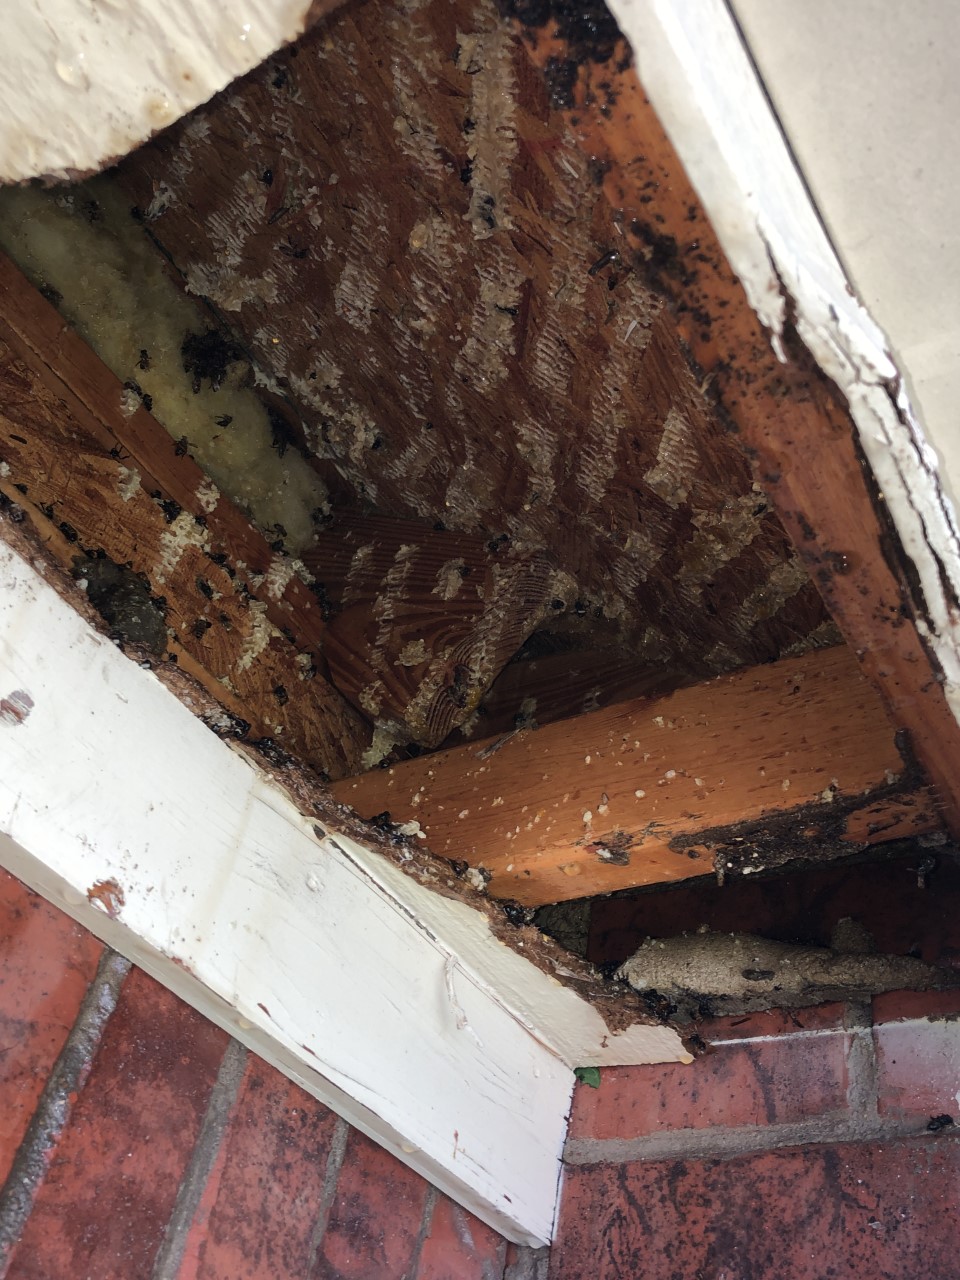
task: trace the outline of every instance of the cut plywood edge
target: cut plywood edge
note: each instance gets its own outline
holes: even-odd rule
[[[6,11],[5,37],[0,52],[0,84],[5,85],[0,123],[0,182],[13,183],[36,177],[68,179],[103,168],[184,115],[302,33],[311,20],[334,5],[306,0],[243,0],[225,7],[210,0],[166,0],[161,5],[143,0],[109,0],[105,3],[76,4],[59,0],[19,0]]]
[[[858,300],[825,233],[729,11],[722,0],[687,6],[671,0],[612,0],[610,6],[634,52],[641,81],[706,208],[721,243],[758,316],[768,328],[778,357],[785,359],[782,337],[791,322],[821,368],[846,395],[862,446],[904,549],[916,568],[926,617],[917,622],[943,672],[945,694],[954,716],[960,721],[960,616],[953,602],[960,592],[960,541],[955,513],[941,481],[936,453],[924,434],[881,330]]]
[[[614,1036],[591,1005],[493,937],[483,913],[425,889],[373,850],[302,815],[287,794],[208,730],[150,673],[129,660],[91,627],[17,550],[0,547],[0,862],[488,1223],[515,1241],[537,1245],[550,1239],[574,1065],[690,1060],[676,1032],[660,1026],[636,1026]]]

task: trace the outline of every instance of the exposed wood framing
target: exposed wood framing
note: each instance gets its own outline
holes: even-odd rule
[[[565,722],[451,750],[335,784],[334,793],[366,817],[387,810],[395,822],[418,820],[433,851],[480,866],[492,874],[490,893],[534,905],[699,875],[718,870],[755,871],[792,857],[823,856],[868,843],[939,829],[935,805],[901,757],[883,704],[844,646],[724,677],[656,700],[633,700]]]
[[[0,488],[31,512],[68,569],[82,552],[101,552],[147,578],[154,596],[167,601],[165,624],[172,633],[170,652],[235,716],[250,724],[252,737],[272,739],[321,771],[337,777],[356,769],[370,740],[370,727],[325,679],[320,649],[323,627],[319,606],[293,571],[293,561],[272,551],[262,536],[141,406],[130,417],[122,413],[122,384],[8,261],[0,255]]]
[[[814,342],[811,313],[798,314],[796,298],[785,297],[767,249],[784,266],[797,227],[796,253],[807,231],[806,197],[791,167],[772,149],[769,127],[756,132],[752,115],[740,136],[733,125],[747,110],[768,111],[752,72],[742,73],[743,53],[736,41],[711,46],[706,10],[639,3],[621,13],[634,33],[641,71],[657,89],[657,105],[671,120],[675,137],[724,238],[720,241],[621,44],[603,65],[592,64],[547,28],[527,35],[532,58],[540,67],[582,64],[567,114],[582,146],[596,160],[610,204],[623,211],[624,238],[652,280],[672,298],[678,326],[708,386],[729,419],[834,616],[934,784],[951,830],[960,834],[960,728],[946,699],[938,664],[943,661],[951,684],[950,591],[929,569],[940,547],[951,565],[955,551],[934,493],[927,530],[903,491],[902,470],[933,484],[920,433],[898,401],[894,366],[867,367],[886,353],[865,350],[876,336],[860,313],[831,320],[828,288],[815,318],[830,322]],[[782,220],[763,221],[729,162],[741,136],[740,150],[775,155],[774,175],[793,178],[776,211]],[[713,46],[722,75],[712,76],[676,51],[704,54]],[[895,535],[887,504],[888,481],[898,494],[897,530],[917,568],[911,568]],[[702,114],[704,95],[718,88],[731,116]],[[811,342],[825,368],[849,397],[859,430],[842,396],[800,339]],[[710,3],[711,22],[730,23],[724,6]],[[881,484],[862,466],[861,449],[867,453]],[[828,245],[819,265],[837,266]],[[817,276],[818,265],[806,260],[807,281]],[[740,57],[735,68],[718,49]],[[731,253],[747,289],[731,268]]]
[[[103,548],[118,562],[132,562],[174,606],[169,615],[177,656],[193,673],[221,683],[215,691],[237,717],[266,708],[255,731],[258,736],[288,735],[302,708],[280,711],[291,697],[333,710],[332,729],[346,743],[348,773],[371,738],[365,718],[394,731],[392,738],[435,746],[472,714],[494,678],[570,585],[546,553],[516,554],[495,540],[434,529],[423,523],[365,516],[340,516],[301,562],[270,545],[252,523],[205,477],[183,441],[175,443],[140,403],[131,413],[122,409],[124,390],[108,369],[9,259],[0,253],[0,336],[9,376],[16,356],[56,398],[56,403],[32,396],[49,411],[30,423],[12,411],[25,370],[19,369],[8,399],[0,456],[10,470],[3,482],[9,496],[52,512],[53,526],[70,528],[82,548]],[[235,652],[250,653],[250,627],[237,626],[237,610],[256,627],[261,616],[297,648],[295,672],[270,668],[267,681],[236,689]],[[185,560],[174,584],[159,567],[173,529],[194,530],[204,544]],[[92,452],[103,476],[80,485],[64,465],[66,433],[89,473]],[[308,758],[333,776],[344,772],[344,763],[314,748]],[[353,716],[323,680],[328,675],[364,719]],[[62,405],[69,405],[74,423],[50,420]],[[79,547],[67,545],[63,562],[69,567]],[[191,577],[198,554],[205,567]],[[224,575],[231,577],[235,588],[224,591]],[[159,500],[162,518],[146,499]],[[213,587],[218,603],[202,594]]]
[[[107,447],[125,467],[130,480],[136,472],[140,487],[206,522],[213,555],[228,554],[239,582],[252,594],[262,599],[268,619],[279,629],[294,630],[299,646],[321,661],[324,621],[313,594],[295,571],[295,561],[276,552],[247,517],[210,482],[189,451],[176,444],[141,403],[131,412],[124,411],[122,384],[44,296],[28,280],[8,256],[0,252],[0,332],[13,353],[33,370],[93,441]]]
[[[0,182],[13,182],[41,176],[67,178],[105,166],[197,106],[298,34],[337,0],[242,0],[225,8],[218,3],[172,0],[160,6],[141,0],[82,6],[60,0],[26,0],[11,6],[0,56],[0,83],[4,86],[0,124]]]
[[[643,626],[671,667],[716,670],[817,640],[824,626],[820,602],[721,426],[728,420],[833,613],[939,791],[946,819],[960,833],[960,733],[924,643],[929,639],[952,682],[960,669],[952,638],[956,540],[891,365],[851,308],[831,328],[825,297],[786,272],[791,231],[717,191],[730,159],[705,122],[693,60],[678,57],[679,7],[635,0],[631,35],[719,234],[719,240],[619,46],[599,69],[549,31],[530,42],[566,120],[521,70],[491,7],[482,5],[466,38],[443,2],[390,18],[360,10],[296,77],[286,65],[254,77],[223,110],[269,122],[262,137],[235,122],[210,142],[205,120],[155,150],[169,165],[163,180],[134,160],[124,181],[190,256],[178,265],[236,313],[237,328],[308,409],[308,442],[359,482],[382,420],[392,427],[377,502],[478,530],[500,519],[518,548],[545,546],[634,640]],[[203,726],[153,673],[127,660],[68,600],[72,587],[20,546],[0,542],[0,860],[498,1229],[533,1245],[550,1239],[573,1065],[689,1060],[676,1033],[584,996],[585,974],[528,962],[522,929],[504,946],[499,908],[462,887],[446,864],[405,846],[392,861],[339,812],[323,819]],[[80,547],[131,562],[168,601],[169,650],[230,710],[333,777],[357,768],[369,728],[326,679],[324,645],[350,698],[433,744],[458,722],[551,603],[553,559],[521,550],[495,631],[477,639],[503,575],[482,538],[422,537],[417,563],[394,534],[358,531],[326,561],[344,612],[328,629],[300,579],[145,414],[122,415],[120,385],[7,264],[0,261],[0,495],[24,508],[63,567]],[[938,810],[850,650],[835,648],[692,687],[467,746],[337,784],[336,794],[363,813],[419,822],[431,850],[490,871],[489,893],[533,905],[716,871],[753,872],[775,860],[939,829]],[[0,176],[96,168],[248,68],[306,21],[304,0],[275,4],[271,23],[232,9],[229,28],[182,26],[187,44],[172,44],[166,9],[158,39],[176,72],[178,93],[116,57],[117,40],[136,53],[145,7],[112,10],[100,45],[48,1],[33,0],[1,57],[45,59],[61,101],[35,72],[0,142]],[[395,207],[387,207],[365,130],[398,142],[405,167]],[[292,310],[320,298],[328,352],[315,352],[315,317],[286,327],[268,287],[280,279]],[[317,126],[324,99],[336,125],[373,78],[385,88],[350,132]],[[259,245],[242,298],[218,270],[225,238],[243,263],[248,242]],[[357,555],[368,535],[387,559],[362,590]],[[469,607],[441,584],[484,578]],[[65,127],[37,132],[37,95]],[[167,181],[196,185],[196,202],[171,200]],[[321,148],[299,169],[286,139]],[[384,648],[384,591],[399,630]],[[608,201],[582,199],[586,176],[596,179]],[[378,41],[397,46],[388,84]],[[377,709],[363,702],[372,678],[385,686]],[[562,446],[573,435],[584,451],[571,469]],[[859,434],[823,368],[849,396]],[[592,159],[587,167],[570,147],[570,126]],[[433,370],[459,369],[452,393]],[[422,89],[444,114],[420,113]],[[436,676],[428,707],[410,707]],[[220,558],[241,555],[246,580]]]
[[[494,936],[490,905],[464,891],[458,899],[426,887],[381,853],[308,814],[248,759],[212,734],[156,677],[125,657],[63,597],[77,591],[23,549],[0,543],[0,862],[146,969],[510,1238],[535,1245],[550,1238],[574,1064],[690,1060],[676,1032],[659,1025],[611,1025],[557,973],[546,973]]]

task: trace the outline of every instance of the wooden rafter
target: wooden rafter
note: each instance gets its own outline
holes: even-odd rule
[[[323,676],[320,646],[323,628],[320,613],[305,586],[239,510],[223,496],[142,407],[127,418],[121,410],[121,383],[8,261],[0,255],[0,459],[3,463],[0,485],[6,498],[22,507],[68,570],[84,552],[101,553],[144,578],[154,596],[167,602],[157,660],[175,660],[200,681],[254,738],[269,739],[332,777],[355,771],[370,739],[370,727]],[[245,563],[239,575],[232,563]]]
[[[209,482],[184,441],[176,443],[142,405],[125,414],[118,380],[8,258],[0,254],[0,340],[8,390],[0,456],[7,465],[7,496],[25,502],[68,568],[81,547],[94,548],[146,575],[169,604],[176,656],[198,677],[220,683],[213,690],[234,715],[257,722],[256,707],[267,707],[256,736],[281,737],[333,777],[354,769],[371,736],[365,720],[391,729],[397,739],[435,746],[473,712],[492,681],[544,616],[563,587],[548,553],[511,554],[502,542],[389,518],[342,515],[303,557],[314,584],[305,586],[302,564],[268,541],[230,499]],[[250,649],[262,617],[279,633],[261,673],[238,683],[237,663]],[[315,714],[330,719],[331,743],[342,735],[346,749],[342,763],[299,730]],[[162,569],[166,545],[178,530],[186,541],[172,580]],[[24,377],[31,383],[31,412],[26,417],[15,408]],[[82,483],[63,460],[73,453]],[[303,706],[282,711],[291,696]],[[298,648],[289,653],[279,637]]]
[[[898,750],[894,730],[879,698],[846,648],[838,647],[727,676],[653,700],[635,700],[539,729],[465,746],[336,783],[333,793],[368,818],[386,810],[395,822],[418,821],[432,850],[491,872],[490,893],[531,906],[727,870],[747,874],[795,857],[836,855],[864,844],[940,829],[934,803]]]

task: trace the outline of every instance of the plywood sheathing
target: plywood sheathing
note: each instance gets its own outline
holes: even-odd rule
[[[345,516],[336,520],[331,533],[321,534],[304,558],[333,614],[325,635],[324,652],[335,685],[377,726],[383,740],[376,751],[384,754],[394,739],[436,747],[458,726],[471,719],[494,678],[557,602],[563,608],[563,593],[573,595],[572,583],[556,570],[552,557],[544,552],[517,554],[480,536],[460,534],[414,522],[386,518]]]
[[[533,906],[715,872],[720,877],[755,873],[794,859],[840,857],[870,843],[940,829],[933,801],[901,756],[882,703],[844,646],[711,680],[656,700],[633,700],[565,722],[447,751],[334,784],[334,794],[366,818],[387,810],[395,822],[417,821],[434,851],[483,869],[491,894]]]
[[[960,728],[946,704],[937,665],[924,642],[924,606],[884,505],[883,496],[862,462],[855,429],[842,397],[821,371],[790,325],[789,306],[781,362],[723,253],[696,194],[639,83],[624,41],[609,37],[609,14],[597,61],[587,42],[574,40],[541,6],[514,10],[539,25],[523,30],[531,60],[555,82],[558,68],[566,69],[564,114],[583,151],[596,159],[610,206],[619,211],[628,249],[653,285],[671,300],[677,327],[717,400],[835,620],[883,697],[896,723],[908,732],[914,752],[935,785],[945,818],[954,834],[960,832],[960,784],[953,763],[960,755]]]
[[[524,551],[547,548],[578,585],[582,614],[608,620],[640,660],[702,675],[764,660],[824,638],[825,615],[818,594],[681,351],[673,318],[634,267],[623,223],[598,184],[601,172],[580,153],[569,122],[553,108],[514,35],[489,3],[367,5],[344,13],[122,164],[117,179],[192,291],[211,299],[277,386],[301,407],[308,450],[334,463],[376,509],[501,539]]]

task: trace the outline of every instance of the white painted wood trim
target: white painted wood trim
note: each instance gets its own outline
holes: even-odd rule
[[[655,1025],[609,1036],[594,1008],[493,937],[483,913],[424,888],[376,852],[339,833],[321,837],[281,789],[204,726],[156,679],[98,634],[19,553],[0,543],[0,862],[495,1228],[519,1243],[545,1244],[552,1233],[562,1149],[576,1063],[690,1059],[675,1032]]]
[[[956,515],[940,477],[938,459],[911,405],[884,335],[853,293],[800,177],[729,10],[721,0],[610,0],[610,7],[634,50],[639,76],[708,213],[733,268],[741,278],[752,306],[769,330],[778,356],[788,297],[792,300],[799,334],[820,365],[846,395],[867,458],[879,484],[905,550],[916,567],[929,620],[929,642],[945,673],[945,696],[960,721],[960,614],[952,602],[960,592],[960,539]]]
[[[65,178],[97,170],[116,160],[212,96],[302,32],[311,0],[137,0],[8,0],[4,7],[4,37],[0,47],[0,182],[11,183],[38,176]]]

